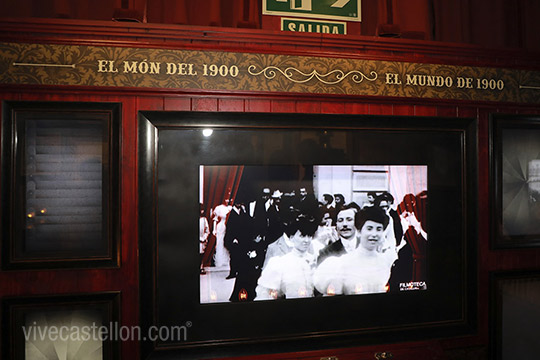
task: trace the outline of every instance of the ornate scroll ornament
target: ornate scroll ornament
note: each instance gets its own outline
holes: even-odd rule
[[[278,72],[294,83],[305,83],[314,78],[323,83],[329,85],[337,84],[350,76],[355,83],[361,83],[364,79],[368,81],[376,81],[378,76],[375,71],[370,71],[369,76],[359,71],[355,70],[345,73],[341,70],[336,69],[325,74],[319,74],[316,69],[309,73],[305,73],[293,67],[288,67],[284,70],[281,69],[275,66],[268,66],[260,71],[256,72],[256,65],[250,65],[248,69],[248,73],[254,76],[264,75],[266,79],[270,80],[276,77]],[[328,79],[335,79],[333,80],[326,80]]]

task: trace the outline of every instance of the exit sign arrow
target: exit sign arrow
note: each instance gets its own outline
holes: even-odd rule
[[[299,18],[334,19],[349,21],[361,21],[361,0],[263,0],[263,15],[292,16]]]
[[[333,5],[332,3],[331,7],[342,8],[350,2],[350,0],[337,0]]]

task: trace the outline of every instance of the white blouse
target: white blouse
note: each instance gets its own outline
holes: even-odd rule
[[[314,256],[308,253],[301,254],[294,249],[292,251],[284,255],[271,258],[263,270],[259,279],[256,291],[257,295],[255,300],[262,300],[275,299],[284,296],[287,298],[292,298],[313,297],[313,283],[312,278],[315,261]]]
[[[324,260],[317,268],[314,273],[313,281],[316,289],[323,294],[327,295],[380,293],[388,290],[386,286],[389,279],[392,265],[396,258],[395,251],[389,250],[384,253],[373,251],[369,251],[360,246],[354,251],[339,257],[331,256]]]

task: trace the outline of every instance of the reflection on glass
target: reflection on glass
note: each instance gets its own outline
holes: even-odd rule
[[[107,226],[103,211],[105,195],[104,186],[107,182],[104,166],[108,161],[108,131],[106,122],[98,120],[53,120],[27,119],[20,128],[19,151],[24,154],[19,170],[22,179],[17,185],[20,193],[24,195],[21,211],[25,214],[23,238],[25,256],[41,255],[45,253],[51,256],[67,257],[94,256],[106,253],[105,243]]]
[[[96,310],[69,310],[67,311],[36,311],[27,313],[23,330],[25,341],[25,359],[54,360],[60,359],[69,360],[103,360],[103,334],[101,333],[103,321],[101,312]]]
[[[529,236],[540,233],[540,143],[537,138],[540,132],[517,129],[507,129],[503,136],[502,169],[502,186],[503,231],[506,236]]]

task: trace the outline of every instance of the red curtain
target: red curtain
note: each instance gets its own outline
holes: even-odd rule
[[[211,212],[217,205],[224,204],[227,200],[234,201],[243,172],[244,166],[205,166],[203,178],[203,206],[205,213],[210,225],[212,226]],[[204,266],[210,265],[212,256],[215,249],[216,240],[215,236],[211,234],[203,256],[203,261]]]
[[[374,36],[386,28],[402,37],[447,42],[471,43],[494,48],[508,47],[515,48],[522,48],[532,51],[540,51],[540,23],[537,18],[540,11],[540,1],[535,0],[362,0],[362,10],[361,35]],[[238,28],[261,28],[261,0],[86,0],[74,1],[66,0],[1,0],[0,5],[0,13],[6,17],[67,17],[77,19],[110,20],[116,7],[136,11],[149,23],[185,24],[199,26],[218,26]],[[270,28],[275,29],[273,21]]]
[[[540,51],[540,23],[537,19],[540,11],[540,2],[536,0],[432,0],[435,40],[447,42],[467,42],[493,48],[501,48],[505,47],[522,48],[533,51]]]
[[[199,0],[195,1],[191,0],[146,0],[147,20],[150,23],[161,23],[184,24],[203,26],[214,26],[260,28],[260,23],[261,9],[258,0]]]
[[[405,234],[404,235],[412,251],[413,257],[413,272],[412,277],[413,281],[420,281],[425,280],[426,274],[426,243],[428,239],[426,239],[412,227],[407,228],[409,229],[404,229]],[[414,213],[422,228],[429,236],[429,232],[426,227],[427,221],[427,191],[423,191],[417,195],[409,194],[405,195],[402,202],[398,206],[397,210],[400,215],[405,211]]]

